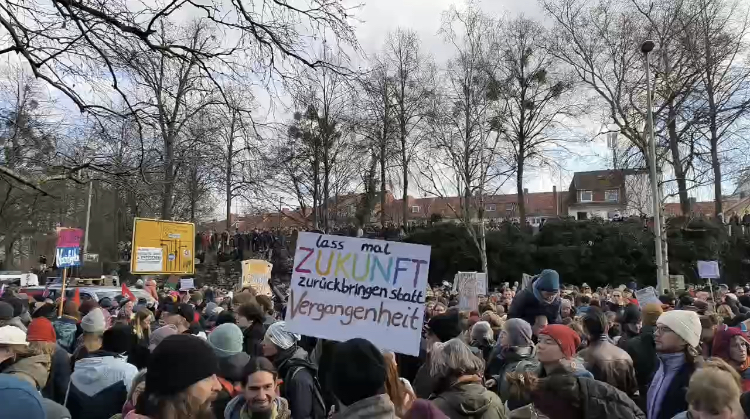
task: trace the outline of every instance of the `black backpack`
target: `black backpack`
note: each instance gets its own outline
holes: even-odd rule
[[[327,409],[322,394],[321,386],[317,377],[317,372],[311,365],[306,362],[299,362],[289,366],[285,375],[280,391],[282,397],[289,399],[286,390],[286,384],[291,382],[299,372],[306,369],[312,378],[313,384],[313,419],[322,419],[327,417]],[[290,360],[292,363],[294,360]]]

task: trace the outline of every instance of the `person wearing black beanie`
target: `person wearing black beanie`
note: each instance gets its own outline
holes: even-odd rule
[[[355,338],[337,345],[334,351],[334,357],[337,361],[332,366],[329,379],[333,393],[336,397],[345,407],[336,418],[355,418],[364,416],[365,411],[368,417],[377,418],[395,418],[395,408],[385,390],[385,382],[387,374],[385,361],[383,355],[372,343],[365,339]]]
[[[155,419],[170,417],[191,417],[196,418],[211,417],[211,403],[222,388],[216,375],[219,371],[218,361],[213,350],[207,342],[200,338],[186,334],[168,336],[154,349],[149,359],[146,376],[146,387],[136,406],[136,413]]]

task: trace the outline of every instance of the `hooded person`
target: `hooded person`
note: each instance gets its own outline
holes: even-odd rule
[[[427,354],[425,361],[418,370],[412,384],[415,394],[418,398],[427,399],[432,393],[434,383],[431,374],[429,364],[430,353],[433,347],[438,343],[443,343],[461,335],[463,330],[462,323],[459,313],[452,309],[451,311],[433,316],[428,322],[426,326],[425,349]]]
[[[548,324],[557,324],[561,322],[561,316],[560,281],[558,273],[554,270],[546,269],[534,278],[530,287],[524,289],[516,295],[509,309],[508,318],[521,318],[533,326],[539,317],[546,317]]]
[[[70,381],[71,371],[71,366],[69,360],[69,354],[61,347],[57,343],[53,325],[47,318],[41,317],[32,320],[28,328],[27,339],[30,345],[35,345],[34,341],[43,344],[54,345],[54,351],[51,356],[51,366],[47,383],[42,389],[42,395],[46,398],[50,399],[60,404],[64,403],[65,396]]]
[[[57,338],[57,343],[67,351],[72,354],[75,349],[74,345],[78,337],[83,332],[79,324],[80,313],[78,311],[78,306],[73,300],[66,300],[60,304],[63,304],[63,315],[54,319],[52,322],[54,327]]]
[[[508,410],[499,397],[482,384],[482,376],[483,362],[473,354],[468,346],[458,338],[454,338],[445,343],[435,344],[430,362],[431,374],[435,380],[435,385],[430,399],[438,409],[451,419],[504,419],[510,416]]]
[[[277,419],[287,419],[291,417],[288,401],[278,395],[278,373],[272,363],[264,357],[255,357],[248,361],[241,374],[241,382],[242,390],[226,407],[222,415],[216,418],[235,419],[270,418]],[[240,353],[246,356],[248,354]]]
[[[289,332],[286,327],[286,322],[282,321],[271,325],[266,332],[262,345],[263,355],[273,363],[283,381],[280,390],[280,395],[288,401],[293,419],[321,418],[326,416],[327,409],[323,400],[320,389],[316,379],[317,373],[317,367],[308,360],[307,352],[297,345],[301,336]]]
[[[497,384],[488,386],[494,388],[496,392],[506,403],[511,411],[525,404],[511,395],[507,379],[508,373],[521,373],[538,370],[540,365],[536,357],[535,347],[532,338],[532,328],[524,319],[511,319],[505,322],[496,346],[487,365],[485,372],[485,377],[493,380]]]
[[[750,346],[747,335],[739,328],[721,325],[716,332],[713,341],[713,348],[712,352],[713,356],[720,358],[727,362],[740,375],[743,392],[750,391],[750,358],[748,355],[748,350]]]
[[[624,307],[622,312],[618,317],[617,321],[620,325],[621,334],[618,341],[616,342],[617,346],[624,349],[628,340],[637,336],[640,334],[640,330],[642,326],[642,314],[640,309],[637,305],[629,304]]]
[[[71,419],[70,413],[62,406],[49,399],[42,398],[36,390],[28,382],[13,376],[4,374],[0,374],[0,400],[2,418],[46,419]]]
[[[700,344],[701,326],[699,316],[694,311],[678,310],[672,310],[661,315],[657,321],[657,326],[654,336],[655,346],[659,360],[658,367],[652,379],[647,392],[646,400],[647,414],[650,419],[670,419],[678,413],[687,410],[686,393],[690,378],[700,361],[698,345]]]
[[[121,408],[126,401],[127,395],[131,388],[132,381],[138,371],[136,367],[131,364],[127,363],[127,355],[134,341],[132,329],[129,325],[115,325],[103,333],[101,349],[76,362],[65,404],[76,419],[92,419],[107,418],[121,412]]]
[[[240,391],[236,384],[242,381],[242,376],[241,372],[245,365],[249,361],[249,356],[242,351],[242,332],[237,325],[229,323],[216,327],[209,335],[207,341],[212,347],[218,359],[219,365],[219,370],[218,379],[221,384],[222,389],[217,395],[216,399],[213,403],[212,408],[216,417],[221,417],[228,402],[234,398]],[[240,373],[238,375],[236,369],[239,369]]]
[[[489,323],[485,321],[480,321],[471,326],[471,335],[470,346],[479,350],[483,359],[486,363],[495,344],[494,335],[493,331]]]
[[[154,349],[147,365],[145,390],[138,398],[135,411],[131,412],[125,419],[140,418],[160,419],[165,418],[197,418],[212,417],[211,404],[221,386],[217,378],[218,364],[215,352],[205,340],[189,334],[180,334],[167,337]]]
[[[338,419],[362,418],[383,419],[391,419],[396,418],[394,406],[386,392],[385,385],[387,373],[385,360],[380,350],[366,339],[355,338],[337,345],[334,351],[334,358],[338,361],[333,364],[330,374],[331,389],[341,406],[339,411],[332,417]]]
[[[151,296],[155,301],[159,301],[159,299],[157,291],[157,286],[156,281],[150,278],[145,281],[145,284],[144,289],[149,292]]]

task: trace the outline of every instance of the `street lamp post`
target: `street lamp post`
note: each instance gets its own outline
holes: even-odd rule
[[[649,53],[654,49],[655,45],[652,40],[646,40],[641,46],[641,51],[644,55],[645,59],[645,66],[647,90],[647,109],[649,144],[649,157],[648,155],[652,195],[655,243],[655,259],[657,270],[657,289],[660,294],[666,287],[666,281],[662,267],[663,262],[661,233],[662,235],[660,214],[661,200],[659,191],[656,165],[657,163],[653,111],[650,68]]]

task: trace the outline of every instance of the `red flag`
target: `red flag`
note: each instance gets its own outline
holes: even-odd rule
[[[80,307],[80,289],[78,288],[76,288],[74,293],[73,300],[77,307]]]
[[[137,299],[132,292],[128,289],[124,283],[122,285],[122,295],[128,297],[128,299],[136,303]]]

